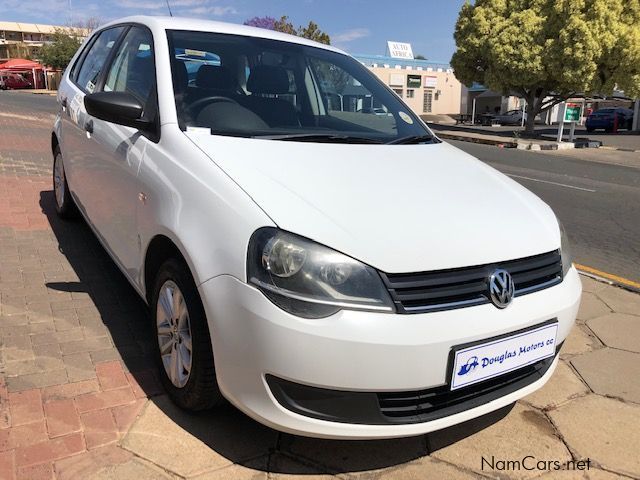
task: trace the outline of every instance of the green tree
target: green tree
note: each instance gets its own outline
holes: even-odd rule
[[[298,36],[310,39],[314,41],[326,44],[330,44],[330,36],[326,33],[320,30],[318,25],[314,22],[310,21],[307,26],[300,26],[296,28],[290,20],[288,16],[283,16],[277,20],[270,17],[255,17],[244,22],[245,25],[247,25],[274,30],[284,33]]]
[[[51,43],[43,46],[40,52],[40,59],[43,64],[58,69],[64,69],[68,64],[75,53],[81,45],[81,40],[77,37],[72,35],[61,29],[57,29],[53,35],[53,39]]]
[[[317,42],[326,44],[330,44],[330,36],[326,33],[321,31],[316,23],[311,20],[306,27],[300,26],[298,29],[298,35],[302,37],[310,39]]]
[[[299,34],[294,26],[290,21],[288,16],[282,16],[280,19],[275,21],[274,24],[273,29],[280,32],[293,35]]]
[[[473,5],[468,2],[461,9],[454,33],[457,49],[451,60],[457,78],[467,85],[477,81],[494,90],[508,94],[515,91],[527,101],[527,118],[526,133],[533,134],[535,115],[579,93],[611,94],[614,88],[620,88],[629,96],[640,95],[640,0],[476,0]]]

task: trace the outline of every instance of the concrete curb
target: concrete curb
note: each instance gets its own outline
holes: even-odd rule
[[[463,141],[473,143],[483,144],[490,145],[499,146],[505,148],[517,148],[518,145],[516,141],[512,141],[508,140],[504,141],[498,141],[496,140],[478,137],[472,137],[461,135],[451,134],[445,133],[435,132],[438,137],[443,139],[447,139]]]
[[[438,138],[455,140],[481,144],[497,146],[501,148],[515,148],[523,150],[530,150],[534,151],[543,150],[557,150],[572,149],[576,146],[572,143],[538,143],[530,141],[515,140],[501,140],[489,138],[463,135],[439,132],[436,131]]]
[[[25,93],[35,95],[42,95],[55,96],[57,95],[57,91],[36,90],[37,91],[35,91],[31,89],[15,89],[17,90],[12,90],[21,93]]]
[[[640,153],[640,149],[635,149],[616,147],[606,146],[602,146],[599,148],[603,149],[615,151],[619,151],[635,153]]]
[[[640,289],[611,280],[589,272],[586,272],[577,268],[579,274],[605,284],[623,289],[632,293],[640,294]]]

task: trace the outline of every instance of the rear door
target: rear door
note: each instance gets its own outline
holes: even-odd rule
[[[69,81],[63,83],[60,94],[60,99],[63,107],[61,145],[67,179],[69,184],[70,190],[78,206],[87,218],[89,222],[93,224],[93,216],[97,207],[94,193],[102,187],[97,180],[95,172],[91,172],[91,163],[94,147],[94,142],[88,130],[92,124],[84,106],[84,99],[85,95],[94,91],[108,59],[121,36],[127,27],[123,26],[118,26],[106,29],[96,34],[87,46],[73,67],[69,75]]]

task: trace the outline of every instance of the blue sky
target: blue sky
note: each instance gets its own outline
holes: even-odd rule
[[[403,1],[383,0],[170,0],[174,15],[204,18],[240,23],[251,17],[268,15],[276,17],[287,14],[296,25],[313,20],[331,35],[332,43],[352,53],[373,54],[384,54],[387,40],[412,43],[415,54],[424,54],[429,60],[448,62],[455,48],[452,36],[458,12],[465,0],[407,0]],[[105,21],[132,14],[150,14],[163,15],[167,13],[165,0],[0,0],[0,21],[17,21],[63,25],[68,23],[71,16],[75,21],[88,17],[98,17]]]

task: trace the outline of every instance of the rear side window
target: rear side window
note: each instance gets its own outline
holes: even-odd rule
[[[117,40],[123,31],[125,27],[121,26],[105,30],[98,34],[96,41],[91,45],[79,70],[76,79],[76,83],[81,89],[87,93],[93,93],[96,87],[97,82],[108,57]]]

